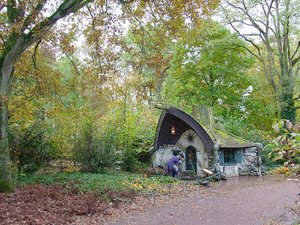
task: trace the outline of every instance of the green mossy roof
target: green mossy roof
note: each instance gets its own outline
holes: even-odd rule
[[[240,137],[234,135],[226,131],[227,130],[220,129],[213,127],[214,128],[206,129],[207,133],[208,132],[212,139],[215,143],[218,141],[219,141],[221,145],[220,147],[223,148],[230,148],[235,147],[233,148],[246,147],[255,146],[255,143],[251,142]]]
[[[218,122],[218,123],[215,122],[213,118],[211,118],[208,120],[202,120],[198,119],[193,116],[193,117],[205,130],[209,135],[213,141],[215,143],[219,142],[221,144],[220,148],[231,148],[248,147],[255,146],[256,144],[241,137],[239,137],[226,131],[222,124]]]

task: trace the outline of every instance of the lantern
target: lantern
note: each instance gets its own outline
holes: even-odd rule
[[[171,132],[172,135],[175,135],[176,131],[174,125],[172,125]]]

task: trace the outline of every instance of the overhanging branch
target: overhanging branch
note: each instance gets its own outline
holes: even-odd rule
[[[36,55],[38,47],[41,42],[41,40],[39,40],[36,45],[34,49],[34,54],[33,52],[32,58],[33,64],[35,69],[37,69],[36,59]]]
[[[120,0],[118,1],[122,4],[126,4],[131,3],[135,0],[126,0],[128,1],[124,0]]]
[[[262,62],[263,62],[263,58],[261,56],[261,51],[259,47],[254,43],[254,41],[246,37],[240,32],[237,30],[235,26],[231,23],[230,22],[230,26],[236,31],[236,33],[246,41],[248,42],[253,46],[254,46],[258,53],[259,54],[255,54],[255,53],[245,46],[242,47],[245,48],[248,52],[254,56]]]
[[[85,5],[93,1],[94,0],[64,0],[64,1],[59,7],[51,16],[46,18],[42,21],[33,27],[29,33],[27,34],[23,34],[23,35],[19,37],[22,39],[22,43],[18,51],[17,55],[19,55],[23,52],[32,44],[43,36],[49,28],[53,26],[58,20],[76,11],[81,8]]]
[[[35,20],[43,8],[45,4],[48,1],[46,0],[41,0],[31,12],[25,19],[23,25],[23,30],[25,30],[31,22],[35,21]]]

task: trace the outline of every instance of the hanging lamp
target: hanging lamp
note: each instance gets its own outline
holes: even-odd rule
[[[171,130],[171,134],[174,135],[176,134],[176,130],[174,126],[175,125],[172,125]]]

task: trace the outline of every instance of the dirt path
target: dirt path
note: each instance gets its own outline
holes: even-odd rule
[[[108,222],[105,224],[114,225],[131,225],[135,224],[148,225],[221,225],[251,225],[274,224],[296,224],[297,216],[295,212],[290,209],[296,208],[296,201],[299,197],[300,188],[297,185],[296,181],[288,180],[284,177],[272,176],[267,176],[263,177],[240,177],[230,178],[228,181],[213,185],[207,188],[199,188],[195,190],[183,190],[180,198],[170,195],[166,203],[157,202],[154,206],[150,207],[144,212],[138,211],[134,213],[128,214],[117,220]]]

